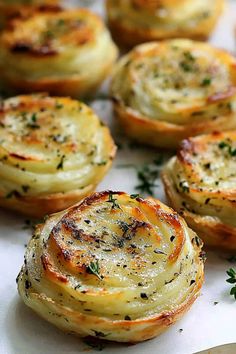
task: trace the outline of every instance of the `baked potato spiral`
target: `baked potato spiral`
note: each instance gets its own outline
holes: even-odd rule
[[[130,47],[144,42],[174,38],[207,39],[214,27],[223,9],[224,0],[106,0],[109,26],[116,41],[123,46]]]
[[[205,135],[193,138],[183,141],[176,157],[173,157],[165,167],[162,176],[167,196],[174,209],[180,212],[188,223],[203,239],[206,245],[228,250],[236,250],[236,221],[235,217],[236,199],[236,131],[224,133],[216,133],[209,135]]]
[[[86,9],[79,9],[63,10],[58,8],[50,7],[36,9],[26,16],[14,19],[2,33],[0,37],[0,73],[5,87],[13,91],[28,92],[48,92],[55,95],[78,97],[91,95],[108,75],[117,55],[117,49],[111,39],[108,31],[99,17]]]
[[[222,50],[214,48],[208,44],[189,40],[169,40],[171,41],[155,42],[138,46],[120,60],[115,67],[111,88],[111,93],[114,100],[114,109],[127,135],[140,142],[160,147],[176,148],[181,140],[188,137],[219,130],[230,130],[236,128],[236,59],[228,53]]]
[[[19,292],[24,302],[41,316],[63,330],[82,336],[95,336],[108,340],[123,342],[138,342],[154,337],[166,329],[186,312],[199,294],[203,279],[203,264],[200,240],[193,231],[188,228],[184,220],[171,209],[160,202],[151,198],[145,200],[133,195],[128,195],[122,192],[105,191],[91,195],[78,204],[65,211],[52,215],[42,224],[37,227],[35,233],[27,247],[24,264],[17,279]]]
[[[89,107],[77,101],[67,98],[53,98],[46,95],[28,95],[16,97],[2,101],[0,109],[0,206],[16,210],[22,213],[38,217],[46,214],[64,209],[78,201],[95,189],[109,168],[115,153],[115,146],[108,129],[98,118]]]
[[[17,16],[28,13],[28,11],[31,11],[34,6],[58,6],[60,0],[9,0],[0,0],[0,28],[4,26],[8,20]]]

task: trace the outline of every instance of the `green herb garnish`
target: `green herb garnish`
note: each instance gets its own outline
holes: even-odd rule
[[[183,61],[181,62],[180,63],[180,67],[183,71],[188,72],[192,71],[192,66],[187,63]]]
[[[187,51],[183,53],[185,58],[190,61],[194,62],[195,61],[195,57],[190,53],[192,52]]]
[[[11,191],[7,194],[6,194],[5,198],[8,199],[15,197],[20,196],[20,192],[19,194],[16,190],[13,190]]]
[[[138,180],[141,182],[134,188],[139,191],[141,192],[139,193],[146,193],[152,195],[154,194],[154,188],[157,187],[156,183],[155,183],[157,178],[159,177],[159,169],[156,168],[151,165],[144,165],[141,169],[137,170],[137,174]]]
[[[62,154],[61,159],[58,165],[57,166],[57,170],[62,169],[63,169],[64,161],[65,159],[65,155],[63,155]]]
[[[236,301],[236,271],[232,268],[231,268],[227,271],[226,272],[229,277],[226,281],[231,284],[235,284],[234,285],[231,289],[230,291],[230,295],[234,296],[234,297]]]
[[[65,106],[64,105],[58,102],[56,102],[55,107],[57,109],[61,109]]]
[[[27,128],[28,127],[32,129],[37,129],[41,127],[36,123],[37,121],[37,114],[35,113],[33,113],[30,118],[30,120],[27,124]]]
[[[135,199],[140,198],[140,195],[138,194],[131,194],[130,197],[131,199]]]
[[[189,193],[189,187],[187,181],[181,181],[179,184],[179,186],[182,190],[184,193]]]
[[[225,141],[223,141],[219,143],[218,146],[219,148],[223,150],[223,149],[227,149],[230,156],[236,156],[236,148],[232,148],[232,146],[230,145],[231,144]]]
[[[211,83],[211,79],[209,78],[204,78],[201,83],[201,86],[204,87],[209,86]]]
[[[111,203],[112,205],[111,209],[112,208],[113,209],[118,208],[116,209],[121,209],[118,203],[116,201],[118,200],[115,198],[113,198],[113,193],[111,192],[109,192],[109,198],[107,202],[107,203]]]
[[[90,262],[90,264],[86,266],[86,269],[87,273],[92,274],[96,276],[101,280],[102,280],[102,279],[99,273],[100,269],[98,260],[95,261],[97,262]]]
[[[106,160],[96,163],[97,166],[105,166],[107,163],[107,161]]]
[[[30,188],[30,186],[28,185],[22,185],[21,187],[24,193],[27,193]]]

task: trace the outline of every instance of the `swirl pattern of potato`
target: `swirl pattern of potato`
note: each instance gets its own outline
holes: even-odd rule
[[[54,98],[43,95],[27,95],[8,99],[2,102],[0,109],[0,206],[17,211],[21,213],[37,217],[63,209],[77,202],[96,188],[97,184],[101,181],[111,165],[115,152],[115,146],[108,129],[98,118],[92,110],[82,103],[68,98]]]
[[[167,39],[172,38],[186,38],[202,40],[207,39],[214,28],[217,21],[224,7],[224,0],[106,0],[109,26],[116,41],[121,45],[125,47],[131,47],[137,44],[150,41]]]
[[[236,59],[228,53],[205,43],[179,39],[145,44],[138,46],[118,62],[114,70],[111,91],[114,101],[115,112],[128,136],[140,142],[158,147],[176,148],[181,140],[188,137],[212,132],[218,130],[230,130],[236,128]]]
[[[108,31],[99,17],[88,10],[84,9],[62,10],[58,8],[48,7],[32,11],[29,16],[24,16],[12,20],[0,36],[0,74],[4,88],[18,93],[27,92],[48,92],[54,95],[69,96],[77,98],[92,95],[108,75],[117,56],[117,50]]]
[[[232,251],[236,251],[236,220],[235,216],[236,202],[236,131],[224,133],[216,133],[209,135],[205,135],[184,140],[178,152],[177,156],[171,159],[164,169],[162,176],[167,196],[172,206],[181,213],[187,222],[203,239],[206,245]]]
[[[19,292],[25,304],[45,319],[66,332],[71,332],[80,336],[95,336],[107,340],[122,342],[139,342],[154,337],[168,328],[188,310],[199,294],[203,280],[203,263],[200,240],[193,231],[188,228],[184,220],[171,209],[153,198],[144,199],[121,192],[105,191],[91,195],[75,206],[49,217],[44,224],[38,225],[26,251],[24,264],[17,279]]]

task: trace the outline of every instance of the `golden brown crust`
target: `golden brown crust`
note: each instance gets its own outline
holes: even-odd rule
[[[211,1],[207,0],[184,0],[180,1],[158,0],[154,0],[141,2],[134,0],[106,0],[106,6],[107,10],[109,27],[116,42],[123,47],[130,48],[138,44],[150,41],[174,38],[187,38],[195,40],[206,40],[214,28],[224,7],[224,0]]]
[[[86,9],[64,10],[57,7],[42,8],[42,7],[11,21],[0,37],[0,72],[5,86],[13,92],[39,92],[46,91],[56,95],[68,95],[74,97],[88,96],[93,93],[109,73],[117,55],[117,50],[111,39],[108,31],[99,17]],[[7,61],[8,65],[4,66]]]
[[[138,46],[120,60],[115,67],[111,87],[111,94],[113,98],[115,112],[127,135],[140,142],[158,147],[171,148],[176,148],[181,140],[188,137],[219,130],[230,130],[236,128],[236,61],[232,56],[224,51],[214,48],[207,44],[185,40],[171,40],[157,43],[151,43]]]
[[[44,224],[37,227],[34,235],[27,248],[24,264],[18,277],[18,286],[19,292],[25,303],[41,316],[61,329],[82,336],[93,335],[108,340],[123,342],[138,342],[149,339],[161,333],[183,316],[198,296],[203,282],[203,264],[200,240],[177,214],[160,202],[151,198],[146,200],[120,192],[106,191],[90,195],[79,204],[67,210],[49,217]]]
[[[33,81],[26,80],[23,78],[19,80],[10,77],[6,78],[7,86],[8,90],[12,93],[16,93],[45,92],[50,92],[51,95],[62,96],[68,96],[77,98],[86,96],[87,97],[93,96],[96,92],[100,86],[102,82],[106,79],[109,74],[111,70],[111,66],[109,62],[98,74],[97,72],[96,80],[92,83],[86,78],[79,77],[65,78],[50,78]],[[5,77],[4,73],[2,73],[2,77]]]
[[[236,151],[234,148],[236,140],[236,136],[234,132],[231,133],[217,133],[188,139],[183,142],[177,156],[170,161],[163,170],[162,177],[167,197],[171,206],[183,216],[187,222],[202,238],[206,246],[232,251],[236,251],[236,228],[234,214],[236,202],[235,157]]]
[[[16,211],[17,213],[25,215],[36,218],[40,218],[43,216],[66,209],[67,207],[76,203],[85,197],[96,189],[97,184],[92,184],[80,190],[64,193],[51,194],[51,195],[35,197],[27,197],[15,195],[15,196],[8,199],[5,197],[0,197],[0,206],[6,209]]]
[[[7,21],[20,16],[25,16],[32,12],[36,6],[42,9],[43,10],[47,8],[55,8],[53,9],[59,8],[59,5],[60,1],[58,0],[35,0],[31,1],[31,3],[29,6],[29,1],[25,0],[15,1],[11,1],[11,4],[9,1],[5,0],[0,0],[0,28],[1,28],[7,25]]]
[[[0,176],[1,180],[0,189],[0,206],[17,211],[24,214],[36,217],[62,210],[80,200],[93,191],[109,169],[115,154],[116,149],[108,128],[101,123],[96,115],[86,105],[68,98],[53,98],[46,95],[31,95],[27,96],[20,96],[3,101],[0,111]]]
[[[172,35],[166,36],[160,33],[160,35],[154,34],[150,31],[143,31],[139,29],[134,29],[122,26],[122,24],[118,21],[110,20],[108,24],[114,40],[118,45],[126,50],[130,49],[135,46],[143,43],[150,42],[156,40],[164,40],[170,38],[189,38],[193,40],[205,41],[209,38],[209,33],[203,34],[205,33],[192,33],[190,36],[189,32],[184,32],[184,31],[180,34],[172,33]]]

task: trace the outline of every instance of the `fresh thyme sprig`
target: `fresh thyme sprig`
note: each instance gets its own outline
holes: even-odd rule
[[[236,301],[236,271],[232,268],[231,268],[226,272],[229,277],[226,281],[231,284],[233,284],[235,285],[231,288],[230,295],[234,296],[234,297]]]
[[[123,164],[116,166],[119,168],[133,168],[136,170],[137,178],[139,182],[139,184],[135,186],[135,189],[142,194],[154,195],[154,189],[159,186],[156,183],[157,178],[159,177],[160,167],[163,163],[164,159],[163,155],[159,154],[151,163],[147,163],[143,165],[138,167],[133,164]]]
[[[66,156],[64,155],[62,155],[60,159],[60,161],[57,166],[57,170],[62,169],[63,169],[64,165],[64,163]]]
[[[141,193],[145,193],[153,196],[155,187],[157,187],[156,181],[159,176],[159,172],[160,168],[159,167],[162,163],[162,158],[159,158],[154,160],[151,164],[145,164],[144,166],[139,169],[137,169],[137,177],[140,182],[135,188],[137,190]]]
[[[236,156],[236,148],[233,148],[230,143],[226,141],[223,141],[219,143],[218,146],[219,148],[223,150],[224,149],[226,149],[228,151],[229,155],[233,157],[234,156]]]
[[[112,205],[111,209],[112,208],[113,209],[118,208],[116,209],[121,209],[119,205],[116,201],[117,201],[117,199],[113,197],[113,193],[111,191],[109,194],[109,200],[108,198],[107,203],[111,203]]]
[[[92,274],[96,276],[101,280],[102,280],[102,278],[99,273],[100,269],[98,260],[95,261],[97,262],[90,262],[90,264],[86,266],[86,269],[87,273]]]
[[[36,129],[40,128],[39,124],[37,124],[37,114],[35,113],[33,113],[30,118],[30,120],[27,124],[27,128],[28,127],[32,129]]]

